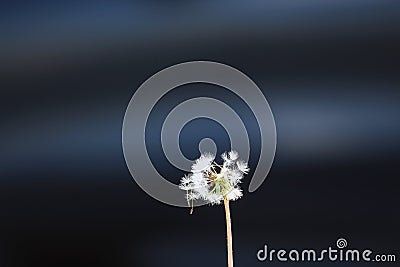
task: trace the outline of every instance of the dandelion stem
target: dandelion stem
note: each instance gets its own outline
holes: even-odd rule
[[[226,219],[227,235],[227,243],[228,261],[228,267],[233,267],[233,253],[232,240],[231,221],[229,204],[229,200],[225,197],[224,198],[224,203]]]

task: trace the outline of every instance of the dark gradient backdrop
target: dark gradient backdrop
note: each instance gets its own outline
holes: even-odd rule
[[[312,264],[259,263],[255,253],[266,243],[275,248],[320,248],[335,245],[336,238],[345,237],[352,248],[371,248],[376,252],[397,254],[400,259],[399,246],[400,75],[400,2],[387,0],[291,1],[152,1],[37,1],[30,3],[16,1],[0,4],[0,123],[0,266],[226,266],[224,216],[222,207],[200,207],[189,217],[188,210],[167,206],[146,195],[133,181],[124,162],[121,144],[121,130],[124,111],[136,88],[153,73],[177,63],[194,60],[211,60],[228,64],[248,74],[262,89],[275,115],[278,140],[276,158],[268,178],[260,189],[232,205],[236,266],[307,266]],[[152,157],[160,170],[172,180],[182,174],[166,163],[155,134],[168,110],[186,97],[213,94],[222,98],[246,118],[249,128],[255,127],[245,105],[222,89],[198,84],[178,89],[161,101],[152,114],[150,149]],[[222,151],[226,145],[226,134],[218,124],[205,120],[199,120],[185,126],[181,139],[183,152],[190,157],[197,156],[197,141],[209,135],[214,136]],[[344,264],[326,262],[317,266],[362,266],[364,263]],[[256,134],[251,142],[257,153],[258,140]],[[253,169],[257,154],[253,152],[251,162]],[[372,263],[367,266],[384,266]]]

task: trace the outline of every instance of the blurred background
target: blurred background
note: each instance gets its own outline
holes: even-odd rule
[[[277,249],[334,247],[339,236],[346,238],[351,248],[370,249],[377,253],[399,254],[399,215],[400,106],[400,2],[383,0],[293,1],[149,1],[16,1],[0,4],[0,123],[0,266],[226,266],[225,224],[223,206],[199,207],[190,216],[188,209],[171,207],[154,200],[140,189],[130,175],[123,157],[121,141],[122,120],[129,100],[142,82],[165,67],[192,60],[210,60],[227,64],[244,72],[257,83],[268,100],[275,117],[278,137],[276,157],[268,178],[255,193],[245,192],[245,197],[231,205],[236,266],[307,266],[311,263],[258,262],[255,253],[265,245]],[[160,101],[151,125],[157,129],[170,108],[191,96],[215,94],[233,107],[240,107],[239,101],[224,89],[195,84],[177,89]],[[222,127],[208,120],[199,120],[187,125],[182,132],[182,151],[192,158],[198,157],[197,142],[212,131],[220,152],[226,148],[226,135]],[[147,145],[159,170],[176,182],[182,173],[163,162],[158,138],[154,137]],[[257,137],[255,135],[250,163],[253,170],[257,161]],[[244,107],[236,110],[251,126],[251,116]],[[359,265],[364,263],[337,263],[323,262],[322,266]],[[193,139],[192,131],[200,134]],[[370,262],[369,266],[383,265]]]

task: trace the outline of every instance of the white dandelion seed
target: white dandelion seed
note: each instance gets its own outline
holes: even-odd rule
[[[193,184],[195,188],[202,187],[207,185],[207,177],[205,177],[203,173],[199,172],[198,172],[191,174],[191,179]]]
[[[202,154],[199,159],[196,160],[191,169],[191,173],[181,178],[181,182],[179,188],[183,190],[189,191],[187,195],[187,200],[193,201],[201,198],[211,204],[220,204],[224,199],[229,200],[236,200],[242,196],[242,192],[238,186],[242,179],[244,174],[248,174],[249,168],[247,163],[239,159],[239,153],[233,150],[229,152],[224,152],[221,156],[223,160],[222,166],[214,162],[215,156],[209,153]]]
[[[239,156],[237,151],[232,150],[232,151],[229,152],[229,157],[231,161],[233,161],[237,160]]]
[[[224,162],[223,163],[223,168],[228,168],[233,166],[238,158],[238,152],[237,152],[233,150],[229,152],[224,152],[221,156]]]
[[[207,200],[209,200],[210,204],[214,205],[216,204],[220,204],[223,199],[223,198],[220,194],[212,193],[208,195]]]
[[[243,173],[240,171],[236,169],[235,169],[227,172],[227,177],[232,186],[236,186],[237,184],[241,182],[241,180],[243,177]]]
[[[210,170],[213,160],[214,162],[215,156],[209,153],[205,154],[202,154],[199,159],[197,159],[195,163],[191,166],[192,172],[200,172]]]
[[[240,160],[236,162],[237,167],[242,173],[247,174],[249,172],[249,168],[247,162],[245,162]]]
[[[207,196],[209,192],[208,184],[207,186],[196,188],[195,190],[198,194],[201,199],[206,200],[207,200]]]
[[[192,181],[190,177],[191,176],[185,175],[186,176],[182,177],[180,183],[179,188],[183,190],[187,190],[185,191],[192,189],[193,185],[192,187]]]
[[[243,196],[242,191],[240,188],[234,188],[227,194],[227,198],[230,200],[236,200]]]
[[[188,193],[187,197],[188,199],[189,200],[195,200],[199,198],[197,197],[199,197],[197,193],[192,191],[193,192]]]
[[[221,156],[221,157],[224,161],[225,162],[230,161],[229,157],[227,153],[228,152],[224,152]]]

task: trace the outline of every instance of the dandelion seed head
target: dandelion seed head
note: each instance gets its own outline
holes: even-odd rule
[[[241,182],[243,175],[248,173],[249,169],[247,162],[239,160],[239,153],[233,150],[232,151],[223,153],[221,156],[224,162],[223,161],[222,167],[214,162],[215,156],[209,153],[203,154],[195,162],[192,166],[190,174],[181,178],[179,188],[187,191],[186,197],[188,201],[202,199],[213,205],[216,204],[220,204],[225,199],[232,200],[236,200],[243,196],[241,188],[237,185]]]

